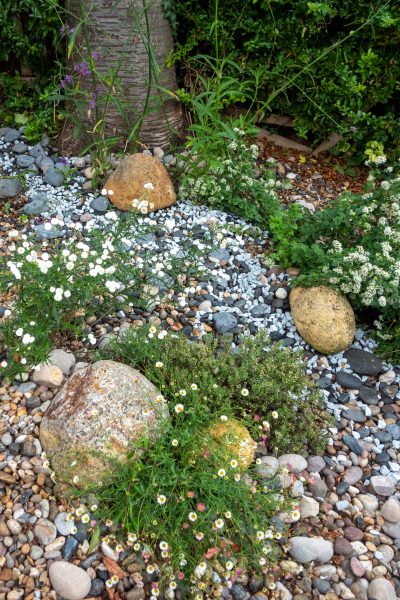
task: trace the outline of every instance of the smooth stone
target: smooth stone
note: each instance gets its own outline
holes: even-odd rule
[[[346,538],[342,537],[338,537],[335,541],[334,548],[335,554],[337,554],[342,556],[346,556],[350,555],[353,551],[351,544]]]
[[[278,462],[280,467],[285,467],[294,473],[298,473],[303,471],[307,469],[307,462],[305,458],[300,455],[296,454],[285,454],[278,457]]]
[[[79,544],[77,540],[73,537],[68,537],[65,544],[63,548],[63,557],[67,560],[69,560],[75,553],[77,549]]]
[[[369,583],[367,592],[368,600],[396,600],[396,593],[394,588],[392,584],[386,579],[382,577],[379,577],[374,579]]]
[[[21,142],[16,142],[13,146],[11,150],[15,153],[21,154],[27,151],[28,150],[28,146],[25,143]]]
[[[14,142],[21,137],[21,133],[17,130],[13,128],[7,128],[7,131],[3,134],[3,139],[6,143],[10,143]]]
[[[57,593],[66,600],[81,600],[87,596],[91,587],[91,579],[87,572],[80,568],[68,562],[60,560],[52,563],[49,568],[49,577],[54,588]]]
[[[57,514],[56,518],[54,519],[54,523],[58,531],[62,536],[66,536],[71,535],[74,528],[75,524],[74,520],[66,520],[67,514],[66,512],[62,512]]]
[[[398,524],[387,522],[382,526],[382,529],[386,535],[387,535],[394,539],[400,539],[400,523]]]
[[[357,577],[363,577],[365,573],[365,570],[358,558],[354,557],[352,557],[350,561],[350,566],[353,574]]]
[[[323,470],[326,466],[325,460],[320,456],[312,456],[307,458],[307,467],[308,471],[314,473],[318,473]]]
[[[376,391],[374,388],[370,388],[365,386],[361,386],[359,389],[359,397],[365,404],[370,405],[376,405],[379,403],[379,399]]]
[[[363,472],[361,468],[357,466],[353,466],[348,468],[347,468],[343,475],[343,481],[349,484],[349,485],[353,485],[359,481],[360,481],[363,475]]]
[[[24,214],[29,215],[37,216],[43,214],[41,213],[47,212],[47,205],[41,201],[39,200],[32,200],[32,201],[25,204],[22,210]]]
[[[358,389],[362,386],[362,381],[357,377],[345,371],[337,371],[336,374],[336,381],[341,387],[349,389]]]
[[[107,211],[109,206],[109,202],[106,197],[100,196],[91,201],[90,206],[90,207],[96,214],[101,215],[105,214]]]
[[[395,497],[391,497],[381,506],[381,514],[386,521],[393,523],[400,523],[400,502]]]
[[[372,514],[376,512],[377,509],[378,511],[379,502],[377,498],[371,494],[359,494],[357,497],[361,502],[364,508],[367,512]]]
[[[300,512],[303,519],[310,517],[314,517],[318,516],[319,512],[319,503],[313,498],[305,496],[301,499],[300,506]]]
[[[55,349],[51,351],[49,358],[49,362],[50,364],[59,368],[66,377],[69,374],[76,362],[75,356],[70,352],[65,351],[61,349]]]
[[[373,354],[357,348],[350,348],[344,353],[344,357],[349,363],[352,370],[359,375],[378,375],[382,371],[383,365],[381,360]]]
[[[354,526],[349,526],[345,528],[343,533],[345,538],[351,542],[360,541],[364,538],[364,534],[363,531],[358,528]]]
[[[279,466],[278,460],[273,456],[264,456],[260,459],[262,464],[256,465],[256,471],[259,476],[264,479],[266,478],[270,478],[274,476],[278,470]]]
[[[343,435],[342,440],[350,449],[352,451],[358,456],[362,454],[362,449],[360,445],[354,437],[346,433],[346,434]]]
[[[342,417],[348,420],[352,421],[356,423],[365,423],[366,421],[366,417],[365,413],[361,409],[355,408],[348,408],[350,409],[345,409],[341,414]]]
[[[311,538],[301,536],[297,536],[289,539],[289,552],[294,559],[301,563],[308,563],[314,561],[325,563],[329,562],[333,555],[333,544],[330,542],[319,536]]]

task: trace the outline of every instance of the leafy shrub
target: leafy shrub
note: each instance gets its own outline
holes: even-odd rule
[[[199,67],[198,54],[226,59],[226,74],[238,77],[240,83],[247,82],[245,104],[249,95],[255,98],[259,119],[271,111],[292,116],[298,135],[306,136],[311,132],[318,142],[334,130],[342,134],[341,150],[363,151],[367,142],[373,140],[383,143],[387,149],[396,149],[399,124],[399,108],[396,88],[400,70],[398,55],[400,8],[397,0],[390,0],[384,4],[365,0],[355,3],[350,0],[331,0],[324,2],[277,0],[270,2],[262,0],[233,1],[217,0],[199,3],[194,0],[179,2],[163,1],[175,35],[176,51],[171,60],[182,65],[183,79],[191,94],[199,72],[204,76],[207,71],[204,63]],[[240,69],[231,65],[240,65]]]
[[[113,475],[100,486],[87,490],[96,496],[102,522],[109,521],[128,532],[125,542],[144,557],[148,574],[154,575],[152,588],[167,591],[179,586],[185,597],[203,598],[203,593],[213,581],[212,572],[217,572],[222,579],[229,579],[247,569],[267,570],[276,557],[277,551],[276,539],[282,538],[282,533],[275,530],[271,520],[278,509],[288,509],[292,503],[285,500],[273,480],[261,480],[254,464],[244,473],[240,471],[237,460],[207,450],[209,441],[208,430],[217,423],[229,422],[231,413],[229,405],[225,406],[224,412],[212,411],[205,406],[203,396],[209,390],[197,388],[193,383],[176,394],[166,385],[162,391],[170,406],[171,418],[165,426],[161,439],[150,445],[144,438],[139,445],[142,452],[139,458],[130,458],[125,465],[116,465]],[[295,521],[299,514],[297,510],[293,515]],[[111,543],[111,537],[105,541]]]
[[[7,254],[0,257],[0,289],[9,291],[13,301],[11,309],[0,322],[0,334],[9,358],[1,363],[1,374],[12,376],[29,370],[46,360],[54,344],[54,335],[82,336],[82,321],[92,315],[104,314],[129,301],[140,302],[140,294],[145,294],[144,284],[154,278],[154,258],[149,251],[140,250],[140,246],[129,241],[142,236],[146,229],[138,224],[133,214],[131,218],[121,220],[109,231],[92,230],[86,240],[78,232],[70,238],[49,243],[45,241],[41,243],[33,236],[29,237],[24,233],[17,242],[18,232],[14,230],[9,233],[10,242]],[[165,278],[178,271],[187,268],[185,258],[172,258],[165,265]],[[110,222],[118,218],[113,211],[106,214]],[[90,343],[97,342],[91,332],[88,337]],[[158,283],[162,284],[163,276],[157,273]]]
[[[300,353],[294,353],[277,345],[269,345],[264,334],[244,339],[238,353],[233,353],[227,341],[221,341],[221,348],[213,337],[200,344],[188,343],[185,338],[160,335],[148,339],[146,330],[141,329],[130,333],[104,350],[103,355],[111,357],[118,356],[122,361],[138,369],[163,392],[167,389],[178,395],[181,388],[188,389],[193,382],[202,390],[207,390],[202,404],[213,411],[222,409],[228,404],[235,408],[235,414],[246,421],[256,437],[260,435],[260,422],[265,419],[271,423],[271,431],[266,441],[268,449],[282,453],[302,451],[306,448],[318,449],[323,447],[324,441],[322,430],[327,419],[320,393],[304,373],[304,364]],[[162,369],[156,366],[160,359],[163,364]]]
[[[202,202],[218,209],[227,210],[258,224],[263,224],[267,218],[278,205],[275,193],[275,180],[272,173],[264,173],[257,178],[257,159],[260,149],[254,144],[248,145],[244,138],[246,132],[238,127],[226,125],[214,137],[214,145],[210,144],[213,136],[200,134],[199,140],[193,143],[192,150],[196,156],[197,168],[188,161],[189,171],[183,181],[179,191],[180,197]],[[202,146],[202,140],[206,140],[206,146]]]

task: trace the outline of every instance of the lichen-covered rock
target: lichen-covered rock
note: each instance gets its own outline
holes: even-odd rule
[[[251,464],[254,459],[256,444],[246,427],[241,424],[237,419],[229,419],[226,421],[221,421],[216,424],[206,433],[205,437],[206,443],[203,449],[206,455],[220,455],[222,460],[226,460],[228,462],[233,459],[238,461],[238,468],[244,470]]]
[[[143,435],[156,439],[162,423],[168,416],[168,407],[156,388],[141,374],[129,366],[104,359],[74,373],[54,398],[41,423],[40,438],[43,448],[49,457],[57,478],[60,482],[82,486],[100,481],[110,469],[110,461],[115,460],[124,461],[128,453]]]
[[[147,207],[148,212],[171,206],[176,202],[176,196],[172,182],[166,169],[160,161],[150,156],[146,156],[142,153],[138,153],[133,155],[125,157],[120,164],[108,179],[105,185],[107,192],[113,192],[107,196],[115,206],[121,210],[138,210],[131,204],[135,200],[148,202]],[[143,187],[147,184],[151,184],[150,189]]]
[[[299,333],[308,344],[318,351],[325,354],[333,354],[347,349],[353,341],[355,333],[355,319],[353,310],[347,299],[330,288],[323,286],[306,288],[296,287],[292,289],[289,297],[292,317]]]

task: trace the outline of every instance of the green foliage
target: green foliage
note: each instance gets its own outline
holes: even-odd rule
[[[246,82],[246,94],[242,101],[249,108],[249,96],[255,100],[256,118],[260,120],[271,111],[293,117],[298,135],[305,137],[311,134],[317,142],[333,131],[338,131],[343,137],[341,148],[362,154],[367,143],[372,140],[384,144],[386,151],[397,147],[399,123],[398,86],[400,67],[397,55],[400,38],[400,4],[394,0],[389,0],[383,4],[379,2],[340,0],[317,2],[281,0],[209,1],[200,3],[195,0],[171,2],[164,1],[166,13],[173,27],[177,49],[169,61],[180,65],[191,88],[197,72],[196,54],[226,59],[225,75],[238,77],[240,84]],[[203,77],[209,72],[203,64]]]
[[[58,5],[58,0],[0,0],[0,27],[1,31],[0,46],[0,63],[5,64],[12,74],[21,70],[21,67],[27,67],[36,75],[46,75],[49,67],[54,59],[60,24],[55,9]]]
[[[239,353],[233,353],[226,340],[219,349],[216,340],[212,338],[201,344],[188,343],[185,338],[156,336],[147,339],[147,331],[141,329],[133,333],[129,333],[120,340],[103,351],[104,356],[115,357],[139,370],[162,391],[170,390],[171,394],[179,394],[181,388],[188,389],[193,382],[202,390],[206,390],[202,403],[212,411],[224,410],[227,404],[233,407],[237,416],[246,420],[252,432],[259,437],[261,431],[260,422],[265,418],[272,426],[266,442],[269,449],[280,453],[302,451],[306,449],[322,449],[324,442],[322,431],[327,418],[319,392],[305,374],[301,353],[294,353],[277,345],[270,345],[264,335],[244,339]],[[161,359],[164,367],[159,368],[155,365]]]

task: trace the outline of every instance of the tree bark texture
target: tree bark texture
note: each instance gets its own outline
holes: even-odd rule
[[[77,25],[82,17],[82,12],[88,16],[88,26],[80,28],[76,40],[76,51],[73,51],[71,59],[72,64],[83,60],[89,44],[90,51],[95,57],[97,71],[105,76],[117,70],[115,81],[115,95],[123,107],[118,109],[115,102],[111,101],[105,114],[105,132],[110,136],[121,136],[121,146],[125,144],[130,130],[136,123],[141,123],[139,139],[143,144],[151,146],[167,146],[175,132],[182,128],[182,112],[179,102],[165,91],[175,92],[177,88],[175,69],[166,67],[166,60],[172,48],[172,39],[169,24],[163,13],[162,0],[69,0],[68,7]],[[95,111],[88,110],[85,117],[89,128],[96,124]],[[95,84],[93,76],[83,79],[81,85],[92,91]],[[98,85],[96,92],[100,110],[104,107]]]

